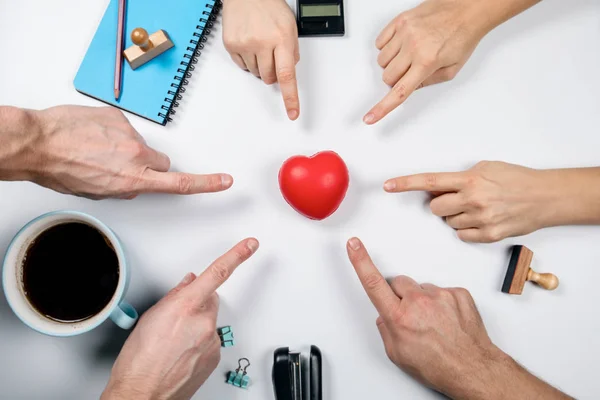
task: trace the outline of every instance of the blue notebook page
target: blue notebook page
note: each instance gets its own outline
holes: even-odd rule
[[[74,80],[74,84],[77,91],[163,125],[168,121],[168,110],[185,77],[186,65],[192,61],[196,44],[203,35],[216,0],[127,0],[125,31],[125,49],[132,45],[130,34],[136,27],[142,27],[151,34],[160,29],[165,30],[174,44],[174,47],[133,71],[124,58],[123,65],[121,98],[116,102],[114,98],[114,80],[118,17],[118,0],[111,0],[106,12],[91,43]]]

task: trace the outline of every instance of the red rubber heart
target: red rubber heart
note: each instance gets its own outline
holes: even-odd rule
[[[316,154],[311,157],[299,156],[292,157],[285,161],[279,172],[279,183],[281,192],[284,198],[291,207],[304,216],[311,219],[320,220],[325,219],[336,211],[345,197],[349,184],[349,174],[347,166],[338,154],[332,151],[324,151]]]

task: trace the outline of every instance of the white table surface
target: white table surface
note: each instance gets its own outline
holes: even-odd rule
[[[376,315],[345,255],[345,241],[354,234],[362,238],[385,275],[405,274],[443,286],[464,286],[473,293],[493,341],[537,375],[581,399],[599,398],[600,386],[598,377],[600,305],[600,229],[596,227],[555,228],[492,245],[465,244],[426,207],[424,194],[388,195],[380,188],[386,178],[431,170],[461,170],[483,159],[502,160],[540,168],[600,165],[600,3],[594,0],[547,0],[487,36],[454,82],[420,91],[382,123],[369,128],[360,121],[365,112],[387,92],[376,59],[375,37],[392,16],[418,3],[406,0],[346,1],[346,37],[300,40],[302,60],[298,67],[302,111],[296,123],[287,121],[278,90],[237,69],[222,46],[222,25],[218,21],[173,123],[165,128],[128,114],[131,121],[152,146],[169,154],[176,169],[198,172],[230,172],[236,180],[233,189],[220,194],[189,197],[143,196],[133,201],[93,201],[57,194],[29,183],[0,183],[0,257],[18,228],[36,216],[55,209],[74,209],[92,214],[110,225],[125,241],[134,270],[128,300],[141,309],[177,283],[187,271],[199,272],[237,241],[252,234],[261,240],[261,249],[220,291],[222,306],[219,323],[233,325],[237,338],[236,347],[224,350],[221,365],[197,395],[197,399],[273,399],[271,380],[272,353],[280,345],[306,350],[312,343],[320,346],[324,355],[325,399],[431,399],[440,397],[397,370],[386,358],[375,324]],[[0,6],[0,103],[38,109],[66,103],[96,106],[101,104],[75,92],[72,81],[108,1],[42,0],[1,1]],[[48,338],[24,327],[0,297],[0,399],[94,399],[101,393],[124,334],[108,322],[89,334],[69,339]],[[278,191],[277,171],[288,156],[328,149],[336,150],[348,162],[352,185],[340,210],[325,222],[308,221],[288,207]],[[500,293],[511,244],[525,244],[534,250],[537,268],[558,274],[562,285],[553,293],[529,286],[521,297]],[[236,366],[238,357],[250,358],[253,384],[247,392],[224,384],[224,374]]]

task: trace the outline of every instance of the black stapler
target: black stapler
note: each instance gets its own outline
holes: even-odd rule
[[[274,354],[274,362],[272,375],[275,395],[275,400],[322,400],[322,356],[319,347],[312,345],[310,352],[308,374],[307,378],[309,382],[308,393],[305,393],[304,378],[305,373],[303,370],[304,364],[300,353],[296,352],[291,352],[287,347],[277,349]]]

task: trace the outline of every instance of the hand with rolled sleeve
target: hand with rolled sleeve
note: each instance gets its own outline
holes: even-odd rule
[[[383,186],[386,191],[395,193],[411,191],[428,191],[435,197],[430,204],[431,211],[436,215],[444,218],[448,225],[455,229],[459,238],[464,241],[486,243],[495,242],[510,237],[524,235],[546,227],[564,225],[587,224],[600,224],[600,168],[585,168],[538,170],[501,162],[483,161],[466,171],[446,173],[427,173],[400,177],[388,180]]]
[[[241,69],[249,71],[268,85],[279,82],[281,93],[289,120],[296,120],[300,112],[300,108],[295,68],[300,59],[296,20],[292,11],[285,0],[225,0],[223,11],[223,38],[224,44],[232,59]]]
[[[142,136],[135,130],[121,111],[110,107],[59,106],[43,110],[28,110],[11,107],[0,107],[0,180],[18,181],[27,180],[62,193],[95,199],[114,198],[132,199],[140,194],[150,192],[180,194],[192,194],[227,190],[233,183],[233,178],[226,174],[199,175],[179,172],[169,172],[171,162],[168,156],[149,147]]]
[[[529,399],[561,400],[571,398],[532,375],[492,343],[471,295],[463,288],[444,289],[428,283],[419,284],[407,276],[396,276],[389,284],[373,263],[365,247],[359,239],[351,238],[347,244],[348,256],[368,296],[379,314],[376,322],[388,356],[395,365],[425,385],[454,399],[482,400]]]
[[[483,37],[497,26],[540,1],[541,0],[427,0],[416,7],[400,14],[387,25],[376,39],[376,46],[379,51],[377,62],[383,69],[383,81],[391,87],[391,91],[364,116],[364,123],[374,124],[400,105],[417,89],[453,79],[465,64]]]
[[[190,399],[214,371],[220,360],[221,342],[216,330],[217,317],[219,308],[219,298],[216,291],[232,274],[238,266],[252,256],[260,246],[256,239],[250,238],[242,241],[213,263],[201,274],[197,277],[192,273],[187,274],[181,283],[173,289],[153,307],[143,315],[122,349],[113,367],[108,385],[102,395],[101,400],[135,399],[139,400],[162,399],[179,400]]]

